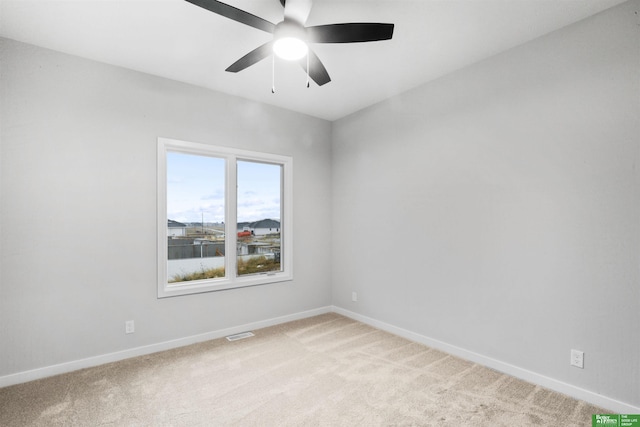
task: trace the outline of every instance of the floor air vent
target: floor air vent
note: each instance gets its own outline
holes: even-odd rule
[[[240,333],[228,336],[225,338],[229,341],[234,341],[243,339],[251,337],[252,337],[255,335],[251,332],[243,332],[241,333]]]

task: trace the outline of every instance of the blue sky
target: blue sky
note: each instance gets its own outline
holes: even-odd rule
[[[167,208],[168,218],[180,222],[200,222],[204,214],[204,222],[225,222],[224,213],[225,161],[219,158],[173,152],[167,152]],[[238,161],[238,222],[253,221],[267,218],[280,219],[280,166],[254,162]]]

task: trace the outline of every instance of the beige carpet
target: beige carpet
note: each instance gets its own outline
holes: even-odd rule
[[[255,331],[255,337],[233,342],[220,339],[0,389],[0,426],[391,426],[591,426],[591,415],[604,410],[393,335],[336,314],[328,314]]]

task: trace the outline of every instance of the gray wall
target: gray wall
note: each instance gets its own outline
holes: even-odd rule
[[[330,305],[330,236],[324,231],[331,221],[330,198],[330,123],[325,121],[163,79],[19,43],[0,39],[1,88],[1,155],[0,219],[2,251],[0,257],[0,376],[218,330]],[[287,155],[294,157],[294,282],[157,300],[156,278],[156,148],[158,136]],[[136,321],[136,334],[124,335],[124,322],[130,318]]]
[[[639,125],[640,109],[640,22],[636,13],[640,3],[632,1],[333,123],[333,302],[336,306],[629,404],[640,405],[640,285],[639,276],[640,234]],[[572,348],[585,351],[585,370],[569,367],[569,355]],[[358,292],[358,302],[351,302],[351,291]]]

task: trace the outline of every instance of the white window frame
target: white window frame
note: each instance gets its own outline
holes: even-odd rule
[[[288,156],[264,153],[166,138],[158,138],[157,161],[157,252],[158,298],[224,290],[293,280],[293,241],[292,234],[293,158]],[[167,202],[167,156],[168,151],[197,155],[210,156],[226,159],[225,210],[225,266],[226,278],[221,278],[172,283],[168,283]],[[238,276],[236,266],[237,254],[237,162],[243,160],[282,165],[281,216],[281,271]]]

